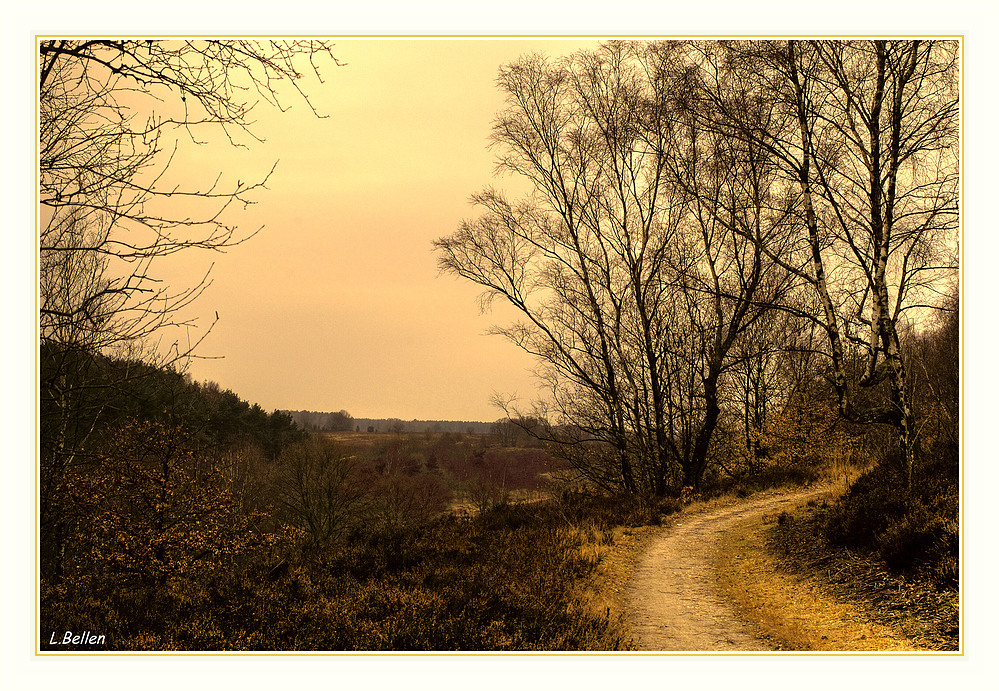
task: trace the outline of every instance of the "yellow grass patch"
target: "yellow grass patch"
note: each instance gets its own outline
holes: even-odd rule
[[[756,629],[757,635],[767,639],[778,649],[805,651],[910,651],[921,649],[891,628],[871,621],[852,605],[840,601],[824,592],[816,581],[782,571],[779,563],[765,545],[764,518],[756,518],[741,525],[726,535],[717,556],[718,584],[723,595],[733,602],[740,616]]]
[[[603,531],[600,537],[593,536],[581,549],[583,558],[595,560],[596,566],[593,573],[578,593],[578,597],[588,611],[597,616],[606,616],[611,624],[612,635],[619,638],[626,646],[630,637],[628,630],[626,613],[628,584],[635,567],[648,542],[664,529],[658,526],[626,527],[617,526],[608,531]]]

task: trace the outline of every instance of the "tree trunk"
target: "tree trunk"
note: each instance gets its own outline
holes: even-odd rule
[[[691,456],[684,470],[684,480],[685,486],[693,487],[694,491],[700,491],[701,480],[707,465],[707,457],[712,437],[716,428],[720,412],[717,387],[719,372],[711,372],[704,382],[705,417],[696,437]]]

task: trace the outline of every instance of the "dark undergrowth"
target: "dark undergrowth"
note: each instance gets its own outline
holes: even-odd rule
[[[279,567],[252,560],[210,573],[154,584],[120,574],[103,578],[66,578],[58,585],[42,583],[42,649],[86,649],[49,643],[68,630],[106,636],[101,650],[281,650],[314,651],[375,650],[612,650],[624,647],[607,614],[593,613],[576,595],[579,585],[589,577],[597,563],[583,546],[603,526],[656,522],[675,509],[675,505],[570,494],[557,501],[528,505],[500,505],[474,518],[447,517],[411,530],[359,534],[321,552],[298,552]]]
[[[960,500],[958,454],[954,449],[941,451],[916,468],[909,489],[904,489],[896,464],[890,463],[879,465],[861,476],[837,504],[828,512],[824,533],[831,544],[875,552],[891,570],[930,582],[941,588],[956,588],[959,580],[959,555],[960,543],[959,512]]]

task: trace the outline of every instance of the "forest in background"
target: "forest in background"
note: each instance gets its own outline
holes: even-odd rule
[[[463,434],[489,434],[494,423],[478,421],[429,420],[413,420],[405,421],[398,418],[355,418],[347,411],[342,409],[335,412],[308,411],[304,410],[289,410],[281,411],[291,416],[298,426],[304,430],[333,432],[412,433],[428,432],[437,434],[445,432]]]

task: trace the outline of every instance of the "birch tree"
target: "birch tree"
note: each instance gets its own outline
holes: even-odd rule
[[[651,330],[661,325],[660,313],[669,285],[660,279],[669,242],[679,219],[679,203],[662,184],[660,151],[645,145],[639,134],[635,85],[620,49],[597,54],[578,54],[569,62],[552,64],[540,56],[527,57],[501,69],[499,83],[509,106],[497,119],[492,140],[500,151],[499,166],[530,181],[534,193],[517,203],[492,189],[473,197],[484,213],[475,221],[464,222],[457,233],[436,242],[441,268],[484,287],[483,305],[502,298],[519,311],[523,320],[495,330],[535,357],[550,398],[542,416],[560,423],[560,440],[578,450],[574,461],[590,480],[604,486],[653,492],[667,483],[663,419],[666,405],[658,379],[664,370]]]
[[[958,207],[958,44],[953,41],[895,41],[873,40],[701,44],[697,63],[701,88],[698,109],[703,122],[728,138],[757,143],[779,159],[786,188],[795,190],[799,232],[792,247],[779,251],[764,247],[769,256],[813,290],[822,309],[812,316],[827,336],[828,377],[836,392],[842,417],[853,422],[890,425],[898,431],[900,468],[908,484],[919,450],[911,393],[899,332],[911,313],[939,304],[939,292],[956,270]],[[781,117],[760,123],[743,107],[746,102],[767,99],[779,104]],[[889,398],[884,405],[862,403],[858,392],[885,383]],[[861,372],[849,367],[851,349],[864,358]]]

